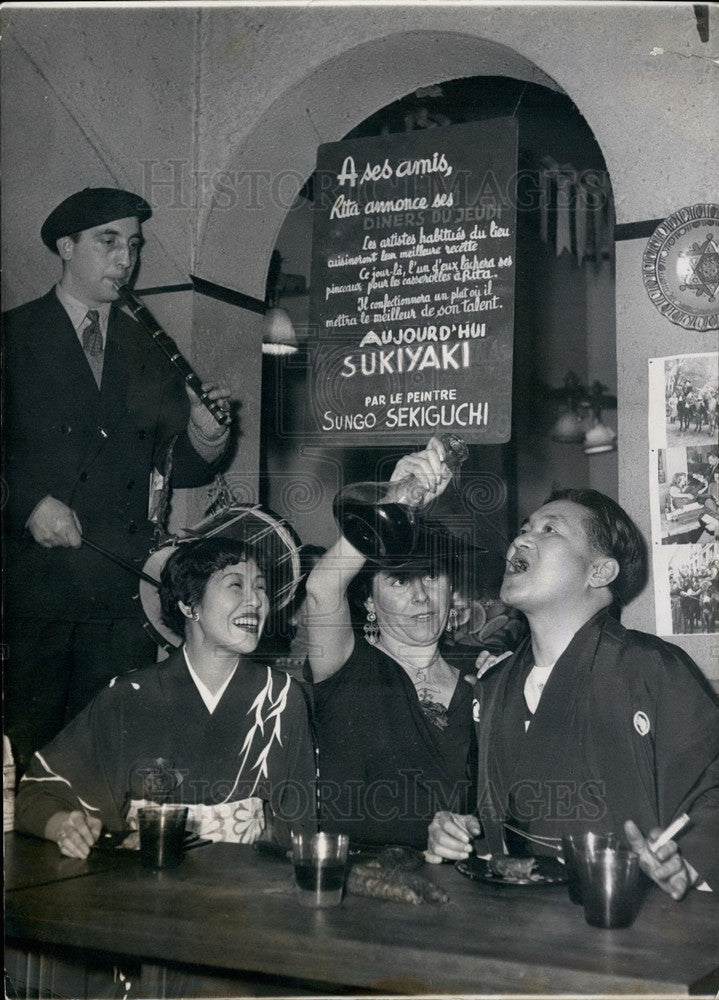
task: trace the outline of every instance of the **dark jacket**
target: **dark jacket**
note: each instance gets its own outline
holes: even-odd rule
[[[84,536],[141,568],[149,551],[153,527],[147,519],[150,477],[153,466],[163,470],[169,443],[175,437],[172,484],[177,487],[199,486],[211,480],[213,469],[192,449],[186,430],[190,408],[182,380],[147,332],[115,306],[110,311],[101,391],[97,387],[75,331],[53,288],[47,295],[8,312],[3,317],[4,388],[3,473],[7,493],[3,513],[5,539],[7,612],[17,617],[54,618],[75,621],[102,621],[136,615],[132,600],[138,584],[131,574],[86,547],[45,549],[35,543],[24,524],[40,500],[49,494],[76,510]]]
[[[654,827],[665,827],[684,811],[693,821],[677,840],[682,854],[715,891],[719,891],[719,703],[706,678],[682,649],[644,632],[626,630],[605,611],[595,616],[578,631],[554,667],[528,730],[524,732],[525,707],[522,690],[533,660],[529,638],[518,649],[513,657],[479,680],[475,689],[479,760],[479,812],[491,851],[502,851],[502,820],[510,813],[513,826],[535,837],[556,839],[578,827],[622,834],[624,820],[633,819],[645,835]],[[530,853],[543,853],[536,842],[529,840]]]

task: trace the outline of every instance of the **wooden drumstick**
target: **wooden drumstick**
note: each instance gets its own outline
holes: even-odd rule
[[[159,587],[159,581],[150,576],[131,564],[127,562],[117,555],[111,552],[82,535],[82,544],[83,544],[107,558],[122,568],[155,587]]]

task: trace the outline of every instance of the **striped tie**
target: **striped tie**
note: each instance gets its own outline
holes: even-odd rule
[[[103,341],[99,321],[99,314],[98,310],[90,309],[87,314],[89,322],[82,332],[82,342],[85,353],[90,357],[99,357],[103,352]]]

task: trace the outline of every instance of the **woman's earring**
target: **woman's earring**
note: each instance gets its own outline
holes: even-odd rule
[[[199,614],[195,611],[193,610],[190,615],[190,620],[195,621],[199,620]]]
[[[458,625],[458,612],[456,608],[452,607],[449,611],[447,623],[445,629],[446,633],[451,636],[457,629]]]
[[[379,628],[377,624],[377,617],[375,611],[367,610],[366,622],[363,627],[365,637],[368,642],[373,645],[377,643],[379,636]]]

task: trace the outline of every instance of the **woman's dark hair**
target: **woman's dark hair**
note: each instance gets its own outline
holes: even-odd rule
[[[253,558],[263,574],[265,570],[258,555],[252,548],[242,541],[223,537],[213,537],[179,544],[166,563],[161,574],[159,588],[162,622],[180,636],[184,634],[186,620],[178,605],[180,601],[192,608],[202,600],[208,580],[214,573],[226,567]]]
[[[647,559],[645,542],[639,530],[623,508],[611,498],[597,491],[589,489],[562,489],[553,491],[545,503],[563,500],[568,500],[582,507],[585,511],[584,524],[590,546],[600,554],[615,559],[619,566],[619,573],[609,588],[616,603],[621,606],[625,605],[643,589],[647,576]]]

